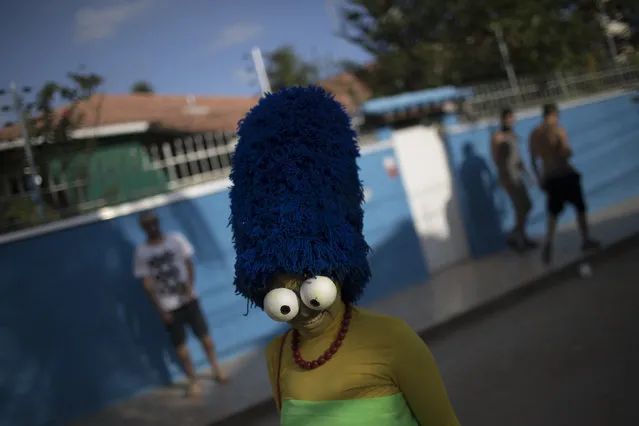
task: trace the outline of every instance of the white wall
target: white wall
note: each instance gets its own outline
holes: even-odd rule
[[[402,180],[407,196],[415,228],[430,272],[434,273],[463,260],[469,256],[469,251],[464,227],[459,210],[459,204],[454,195],[452,179],[444,143],[434,127],[416,126],[393,132],[393,140]]]

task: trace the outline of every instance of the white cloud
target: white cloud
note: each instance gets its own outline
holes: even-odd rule
[[[108,38],[114,35],[119,28],[124,24],[143,14],[156,0],[133,0],[131,1],[119,1],[112,5],[97,7],[83,7],[74,14],[75,33],[76,42],[87,43]]]
[[[210,47],[210,51],[213,53],[222,51],[241,43],[247,42],[256,38],[263,33],[263,29],[260,25],[244,23],[240,23],[222,29],[217,35],[213,43]]]

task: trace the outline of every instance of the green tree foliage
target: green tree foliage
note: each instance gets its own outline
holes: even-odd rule
[[[266,68],[272,90],[276,91],[283,87],[287,87],[299,85],[319,84],[327,90],[339,95],[350,98],[350,105],[358,105],[365,99],[355,90],[353,78],[340,78],[340,74],[347,68],[351,69],[352,65],[347,62],[334,60],[330,55],[321,56],[316,53],[311,60],[303,59],[291,46],[283,46],[265,55]]]
[[[450,84],[459,85],[505,77],[497,41],[496,30],[501,30],[515,69],[520,74],[552,73],[556,70],[585,64],[591,54],[601,55],[604,40],[598,21],[596,0],[569,1],[565,0],[527,0],[516,2],[509,0],[491,0],[484,2],[465,0],[446,2],[431,0],[412,1],[346,0],[340,11],[342,23],[341,37],[361,47],[374,57],[374,66],[353,70],[378,96]]]
[[[134,94],[152,94],[155,92],[153,87],[149,82],[145,81],[141,81],[135,82],[132,86],[130,91]]]
[[[77,72],[68,72],[66,81],[62,82],[49,81],[37,92],[33,106],[27,113],[27,119],[30,135],[34,137],[42,137],[52,144],[37,146],[35,152],[36,168],[44,180],[42,185],[47,188],[50,171],[50,166],[57,161],[60,169],[57,179],[63,179],[68,176],[75,156],[80,152],[88,153],[94,150],[98,143],[95,139],[84,141],[81,145],[77,143],[70,143],[70,133],[83,124],[84,115],[82,110],[86,111],[87,106],[80,108],[81,103],[89,101],[103,83],[103,78],[98,74],[86,72],[82,66]],[[47,194],[43,194],[43,199],[45,203],[45,212],[52,208],[57,211],[63,209],[69,212],[72,207],[66,198],[66,194],[61,193],[54,199]],[[96,116],[99,116],[99,110],[101,103],[95,103]],[[33,216],[33,211],[21,209],[28,213],[28,217]],[[28,223],[26,216],[21,216],[22,223]],[[81,177],[81,172],[76,170],[75,174]]]
[[[265,55],[266,69],[268,75],[272,90],[280,90],[278,88],[299,85],[307,85],[318,81],[320,71],[318,65],[312,63],[301,58],[295,50],[290,46],[283,46],[270,52]]]
[[[26,112],[30,115],[28,119],[30,134],[35,137],[42,137],[52,142],[66,141],[71,130],[82,124],[83,116],[78,109],[79,104],[90,99],[103,82],[103,78],[95,73],[86,73],[82,68],[77,72],[68,72],[67,77],[68,81],[63,83],[52,81],[47,82],[37,93],[35,103],[32,109]],[[56,112],[56,107],[59,102],[65,104],[62,114]]]

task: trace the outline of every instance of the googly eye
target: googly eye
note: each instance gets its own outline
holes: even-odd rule
[[[283,288],[277,288],[268,292],[264,300],[264,312],[272,319],[279,322],[287,322],[296,317],[299,311],[299,305],[298,298],[295,292],[289,289]]]
[[[318,277],[309,279],[303,282],[300,288],[300,298],[305,305],[311,309],[320,311],[321,310],[325,310],[333,304],[337,296],[337,288],[334,282],[329,277],[319,276]]]

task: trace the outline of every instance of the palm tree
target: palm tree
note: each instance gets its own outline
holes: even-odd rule
[[[131,88],[131,93],[138,94],[153,94],[154,90],[152,86],[149,82],[145,81],[139,81],[135,83],[134,83]]]

